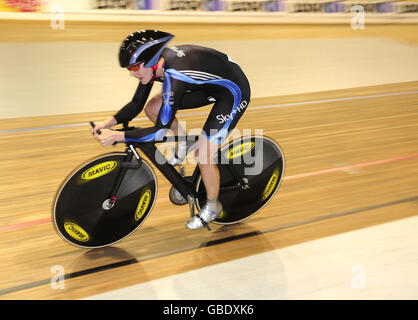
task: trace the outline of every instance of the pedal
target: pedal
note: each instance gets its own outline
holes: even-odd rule
[[[205,227],[209,230],[207,231],[211,231],[211,228],[210,228],[208,223],[201,218],[199,214],[195,215],[199,218],[204,227]]]
[[[211,230],[207,222],[202,219],[199,214],[197,214],[193,216],[193,218],[186,223],[186,227],[191,230],[194,230],[199,229],[203,227],[205,227],[209,230],[207,231],[211,231]],[[196,223],[200,223],[200,225],[198,224]]]
[[[188,203],[189,203],[190,212],[192,219],[195,215],[199,218],[205,228],[206,227],[210,232],[211,230],[207,222],[202,219],[198,214],[195,214],[195,199],[193,196],[189,195],[187,198]]]

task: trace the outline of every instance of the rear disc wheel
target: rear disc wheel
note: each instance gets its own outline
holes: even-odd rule
[[[220,174],[220,185],[219,200],[223,206],[223,211],[213,222],[219,224],[231,224],[240,222],[249,218],[258,212],[273,198],[279,187],[284,174],[285,164],[283,152],[278,144],[273,140],[267,137],[251,135],[253,136],[242,137],[234,140],[220,148],[217,154],[217,164]],[[206,202],[206,192],[204,184],[200,176],[196,186],[196,190],[198,195],[196,203],[199,210]],[[245,179],[242,179],[250,186],[247,189],[242,182],[239,182],[231,170]]]

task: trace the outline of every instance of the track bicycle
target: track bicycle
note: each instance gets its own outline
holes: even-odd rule
[[[97,156],[78,167],[64,180],[55,197],[52,220],[56,231],[61,238],[73,245],[84,248],[98,248],[112,245],[129,236],[142,225],[153,209],[157,195],[158,184],[154,169],[137,151],[138,148],[172,185],[169,195],[170,201],[176,205],[188,205],[192,218],[206,202],[206,192],[197,163],[191,176],[185,176],[183,165],[170,165],[161,151],[157,148],[157,144],[184,140],[188,146],[187,153],[191,152],[197,141],[199,135],[188,135],[184,137],[166,136],[159,142],[119,142],[127,144],[124,152],[113,152]],[[257,213],[273,198],[281,183],[285,167],[284,155],[280,147],[273,139],[258,135],[249,135],[225,142],[214,156],[220,172],[220,185],[219,200],[223,206],[223,211],[212,223],[223,225],[233,224],[244,221]],[[136,129],[124,123],[123,131]],[[211,230],[209,225],[205,223],[205,227]]]

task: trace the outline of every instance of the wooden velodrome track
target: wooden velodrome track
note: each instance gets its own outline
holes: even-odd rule
[[[50,221],[55,193],[66,176],[81,163],[97,155],[123,148],[103,148],[89,134],[88,120],[101,120],[112,112],[1,120],[0,146],[2,151],[0,171],[0,255],[0,299],[76,299],[190,270],[343,232],[415,215],[418,211],[418,81],[406,83],[315,93],[254,99],[239,124],[238,129],[264,129],[264,134],[278,141],[285,153],[286,161],[285,178],[275,198],[256,216],[242,224],[227,227],[213,226],[213,231],[201,230],[192,233],[183,226],[189,215],[187,207],[176,207],[168,201],[169,184],[158,171],[159,196],[153,211],[143,226],[128,238],[112,247],[88,251],[71,246],[58,237]],[[66,270],[65,290],[53,290],[50,285],[52,266],[60,265]],[[179,119],[187,122],[187,128],[197,128],[203,124],[205,115],[192,115],[189,109],[179,112]],[[81,123],[87,125],[55,128],[47,128],[52,126]],[[139,121],[137,126],[148,126],[148,121]],[[18,130],[26,128],[45,128],[41,130]],[[208,111],[207,107],[197,111]]]

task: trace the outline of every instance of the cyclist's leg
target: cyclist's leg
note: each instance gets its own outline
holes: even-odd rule
[[[199,165],[206,190],[208,199],[217,199],[219,192],[219,171],[215,161],[214,156],[223,142],[235,127],[245,110],[248,103],[247,100],[239,101],[240,105],[232,99],[229,99],[230,95],[229,94],[228,98],[217,101],[212,109],[204,126],[202,135],[199,139],[198,146],[196,153],[196,159]]]
[[[208,105],[213,103],[215,101],[203,90],[198,90],[191,92],[186,92],[183,97],[181,101],[180,109],[191,109],[200,107]],[[168,161],[173,165],[181,163],[185,159],[187,150],[190,146],[188,148],[186,141],[180,141],[177,145],[177,149],[174,156]],[[176,117],[171,127],[174,133],[179,136],[185,136],[186,134],[184,129],[178,121]]]
[[[206,190],[208,199],[217,199],[219,194],[219,188],[220,180],[219,171],[213,157],[219,148],[219,144],[209,141],[206,136],[202,134],[199,138],[196,149],[195,153],[195,157],[197,161]]]
[[[214,220],[222,211],[222,206],[218,200],[220,181],[219,170],[214,161],[214,154],[228,135],[234,128],[245,111],[249,101],[250,95],[249,86],[243,86],[240,91],[241,100],[237,102],[236,97],[226,90],[217,97],[217,101],[211,111],[203,129],[203,133],[200,137],[195,155],[199,166],[207,194],[207,201],[199,213],[199,217],[194,217],[185,225],[190,229],[198,229],[204,226],[201,219],[207,222]]]
[[[154,123],[156,123],[157,117],[162,104],[162,97],[161,93],[160,93],[151,98],[147,103],[145,109],[145,113],[150,120]]]
[[[212,99],[203,91],[200,90],[189,93],[185,93],[182,99],[180,109],[187,109],[196,108],[207,105],[213,103]],[[145,108],[145,113],[150,120],[154,123],[156,123],[158,115],[162,105],[162,95],[163,94],[159,93],[149,100]],[[172,123],[170,128],[175,134],[180,135],[184,135],[185,131],[183,127],[179,123],[177,118],[175,118]]]
[[[162,94],[158,94],[153,97],[153,98],[149,100],[145,108],[145,113],[150,120],[154,123],[156,123],[159,112],[162,105]],[[175,118],[172,122],[170,129],[174,132],[174,134],[182,136],[183,135],[185,135],[185,130],[179,123],[177,118]]]

